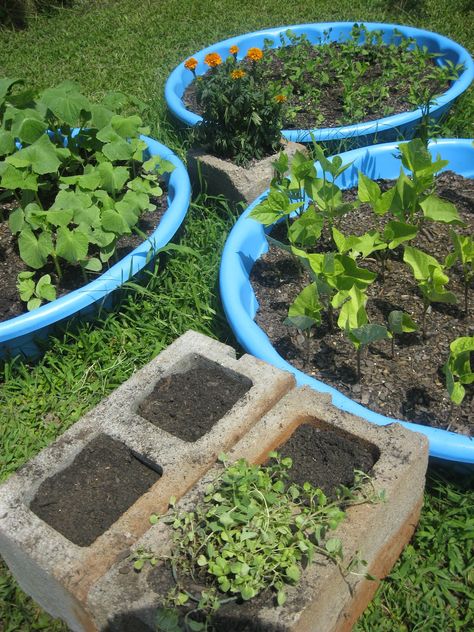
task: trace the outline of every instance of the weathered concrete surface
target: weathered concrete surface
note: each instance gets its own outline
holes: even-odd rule
[[[85,605],[86,597],[91,587],[119,556],[137,541],[150,526],[147,519],[152,511],[165,512],[171,494],[179,498],[214,464],[220,451],[228,451],[294,384],[294,377],[246,354],[237,361],[234,349],[198,333],[187,332],[86,415],[54,443],[45,449],[10,478],[0,489],[0,552],[23,589],[51,614],[61,618],[75,631],[96,630]],[[102,432],[122,442],[129,448],[163,469],[163,476],[125,512],[110,528],[87,547],[78,547],[40,519],[28,507],[43,481],[71,464],[78,453]],[[159,379],[170,374],[184,371],[191,367],[196,356],[215,362],[225,371],[230,370],[250,379],[254,385],[213,427],[210,431],[195,442],[185,442],[155,426],[137,414],[138,405],[152,390]]]
[[[386,503],[365,504],[348,508],[346,519],[332,535],[341,539],[347,565],[356,555],[368,562],[368,571],[379,579],[387,574],[410,538],[419,518],[428,457],[427,439],[422,435],[413,433],[396,424],[378,427],[332,406],[328,397],[305,387],[291,391],[243,437],[229,453],[229,459],[245,458],[253,462],[263,462],[269,452],[281,446],[302,423],[311,423],[322,431],[331,429],[364,443],[379,456],[372,472],[369,486],[375,492],[385,491]],[[263,605],[257,613],[248,613],[247,630],[279,632],[348,632],[373,595],[378,583],[351,573],[344,577],[338,568],[323,556],[317,556],[314,563],[304,573],[298,587],[287,587],[288,599],[284,606]],[[153,629],[155,613],[161,597],[149,584],[151,568],[147,567],[139,574],[133,572],[131,559],[119,560],[89,592],[88,605],[96,618],[97,628],[105,632],[123,632],[128,629],[147,632]],[[170,550],[170,534],[167,525],[160,523],[152,527],[135,545],[160,556],[166,556]],[[219,467],[215,465],[178,504],[184,508],[192,508],[202,495],[208,481],[217,475]],[[220,611],[218,630],[231,630],[236,628],[235,616],[237,610],[245,618],[246,606],[233,606]]]
[[[187,156],[187,166],[194,192],[198,194],[203,188],[210,195],[222,195],[230,201],[236,203],[241,202],[250,203],[269,188],[270,182],[274,175],[272,164],[278,159],[279,152],[262,160],[256,161],[246,168],[238,166],[228,160],[222,159],[201,150],[191,150]],[[306,152],[305,146],[291,141],[284,141],[283,150],[291,160],[297,150]],[[206,181],[204,186],[202,180]]]

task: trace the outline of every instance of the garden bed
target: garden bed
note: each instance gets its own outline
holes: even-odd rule
[[[295,118],[282,133],[286,139],[298,142],[325,141],[348,139],[362,141],[367,144],[376,137],[380,140],[392,140],[401,136],[405,138],[412,136],[423,115],[421,107],[427,100],[422,98],[416,106],[400,105],[399,96],[404,92],[407,81],[405,76],[395,88],[396,97],[389,101],[400,113],[390,114],[382,109],[376,113],[371,104],[366,104],[361,112],[355,112],[340,127],[340,94],[326,93],[326,86],[323,86],[324,97],[321,101],[324,114],[319,121],[309,118],[304,104],[299,119]],[[206,55],[217,52],[225,61],[232,46],[238,48],[237,59],[242,60],[250,49],[257,47],[263,49],[268,41],[270,48],[286,48],[293,43],[287,33],[289,29],[296,37],[305,35],[311,44],[330,43],[328,51],[337,51],[337,47],[351,39],[351,33],[354,23],[348,22],[302,24],[264,30],[246,34],[217,43],[200,51],[193,56],[197,60],[196,75],[203,75],[208,69],[204,62]],[[464,68],[460,75],[436,100],[430,107],[430,118],[437,119],[448,110],[453,101],[469,86],[474,75],[474,64],[468,52],[448,38],[425,30],[397,25],[378,23],[363,23],[369,32],[383,31],[383,44],[388,44],[393,40],[398,44],[400,37],[413,38],[420,47],[426,46],[429,52],[437,54],[442,51],[443,59],[455,65],[462,64]],[[194,108],[197,104],[193,94],[193,75],[182,62],[170,75],[165,88],[165,95],[168,106],[175,117],[188,125],[195,125],[203,119]],[[301,63],[292,68],[292,81],[297,87],[294,93],[294,104],[299,103],[302,83],[312,84],[314,74],[305,67],[309,60],[305,50]],[[350,56],[348,65],[349,75],[358,72],[358,66],[352,64],[350,59],[358,57],[355,49]],[[275,74],[280,75],[280,60],[273,63]],[[332,80],[323,76],[324,83],[331,86]],[[432,85],[435,93],[442,87]],[[270,57],[277,58],[279,53],[273,53]],[[328,65],[323,61],[323,73]],[[377,97],[386,89],[382,86]],[[284,94],[291,103],[292,96]],[[312,97],[305,102],[315,101]],[[364,82],[357,79],[357,85]],[[371,83],[375,79],[371,74]],[[187,89],[191,91],[185,96]]]
[[[335,380],[336,388],[330,384],[325,375],[319,380],[283,359],[264,332],[254,321],[258,308],[258,303],[249,281],[250,271],[268,247],[263,227],[248,217],[252,211],[267,195],[263,195],[245,212],[231,232],[224,249],[220,275],[221,294],[226,315],[239,341],[246,350],[280,367],[293,372],[299,384],[307,384],[319,391],[331,393],[334,403],[344,409],[356,413],[377,424],[393,423],[394,418],[374,411],[365,405],[373,394],[368,394],[362,382],[360,394],[361,405],[342,393],[340,374]],[[359,169],[372,180],[396,178],[400,170],[400,162],[397,158],[397,145],[387,144],[340,154],[344,163],[353,161],[348,170],[338,177],[336,183],[343,189],[348,189],[357,184]],[[430,452],[433,456],[474,463],[474,445],[469,436],[415,423],[401,421],[409,428],[426,434],[430,440]],[[429,148],[433,157],[440,154],[442,159],[449,161],[449,168],[459,175],[469,178],[474,177],[472,166],[472,143],[468,140],[447,139],[431,144]],[[426,318],[428,337],[430,318],[434,315],[443,319],[454,311],[462,318],[462,300],[459,305],[432,305],[431,314]],[[395,351],[399,351],[399,345],[403,345],[403,338],[410,344],[420,336],[419,332],[414,335],[395,336]],[[384,355],[391,354],[391,344],[382,342],[377,344]],[[354,374],[345,365],[343,374],[354,384]],[[464,319],[464,336],[470,336],[469,321]],[[344,361],[349,367],[356,353],[352,349],[350,355]],[[445,375],[437,373],[436,379],[442,386]],[[278,308],[278,303],[282,301],[281,296],[276,298],[272,308]],[[399,303],[400,295],[391,298],[396,307]],[[379,387],[384,387],[385,376],[379,377]],[[431,234],[431,222],[425,222],[424,227]],[[416,401],[417,406],[424,406],[423,401]],[[323,330],[326,322],[324,318],[320,326]],[[457,277],[450,268],[449,276]],[[446,390],[445,403],[450,399]],[[469,408],[468,395],[464,403]],[[446,419],[443,428],[449,428]],[[371,265],[370,260],[362,265]],[[394,257],[394,265],[399,265]],[[379,360],[387,360],[381,355]],[[446,351],[444,362],[448,359]]]
[[[308,275],[303,275],[289,253],[273,246],[252,268],[251,280],[260,308],[255,318],[279,353],[299,369],[333,386],[356,401],[380,413],[417,423],[454,430],[470,436],[474,434],[474,403],[470,388],[462,406],[453,408],[444,386],[445,379],[442,368],[448,358],[450,342],[460,336],[474,334],[470,305],[466,314],[463,303],[464,289],[460,269],[455,268],[451,275],[449,288],[460,299],[457,305],[434,303],[426,319],[426,340],[419,331],[395,337],[393,356],[389,340],[372,344],[362,360],[362,382],[357,381],[356,360],[353,345],[338,328],[331,332],[326,320],[316,329],[308,347],[304,337],[295,329],[284,324],[290,304],[309,281]],[[370,288],[368,308],[370,322],[385,324],[389,313],[396,309],[409,313],[416,322],[421,322],[422,301],[411,271],[402,261],[402,252],[397,252],[386,273],[384,282],[378,279]],[[453,202],[467,226],[459,231],[468,234],[474,233],[474,180],[444,172],[437,180],[437,194]],[[430,221],[413,241],[413,245],[443,260],[452,248],[447,225]],[[338,227],[342,233],[360,235],[370,229],[381,230],[385,221],[376,217],[367,204],[339,219]],[[366,268],[378,273],[380,265],[374,259],[366,261]],[[348,192],[344,199],[356,199],[356,189]],[[322,251],[330,246],[327,238],[320,246]],[[385,182],[383,189],[394,183]]]

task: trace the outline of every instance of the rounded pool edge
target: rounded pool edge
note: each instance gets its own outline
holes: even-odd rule
[[[26,358],[34,358],[41,354],[36,342],[35,338],[44,339],[55,326],[66,321],[75,316],[84,316],[103,305],[110,295],[143,269],[151,260],[159,249],[164,247],[172,238],[185,218],[191,198],[191,185],[187,171],[183,163],[169,148],[157,141],[146,136],[140,136],[146,142],[151,155],[159,155],[173,164],[175,168],[170,174],[168,182],[168,207],[153,233],[131,252],[91,282],[35,310],[15,317],[0,323],[0,360],[19,355]]]
[[[198,72],[202,73],[206,69],[203,61],[206,54],[216,51],[226,55],[230,46],[236,45],[240,47],[239,58],[252,46],[262,46],[265,38],[277,38],[289,29],[297,33],[312,31],[319,36],[329,28],[333,29],[334,40],[347,34],[355,23],[364,24],[370,31],[384,29],[390,34],[397,30],[407,37],[415,37],[424,44],[427,38],[438,51],[449,52],[457,58],[466,67],[460,77],[441,95],[437,99],[430,111],[431,118],[438,119],[449,109],[454,102],[469,86],[474,78],[474,61],[466,49],[450,38],[428,30],[396,24],[368,22],[327,22],[321,23],[297,24],[251,32],[223,40],[201,50],[193,55],[198,61]],[[333,128],[323,128],[291,130],[282,130],[282,134],[287,140],[299,142],[332,142],[347,139],[368,140],[375,137],[389,141],[388,134],[394,141],[399,134],[410,135],[419,123],[423,114],[420,107],[409,112],[396,114],[371,121]],[[174,117],[186,125],[192,126],[201,121],[202,117],[185,108],[182,98],[185,89],[193,79],[192,73],[184,68],[184,59],[171,73],[165,85],[165,97],[168,108]]]
[[[429,427],[388,417],[375,412],[355,402],[332,387],[296,369],[279,355],[264,332],[254,321],[258,305],[249,280],[250,270],[257,259],[268,247],[263,227],[248,216],[252,209],[269,192],[265,192],[249,206],[233,227],[224,246],[219,277],[221,299],[226,317],[240,345],[249,353],[281,369],[293,373],[298,386],[307,385],[319,392],[329,393],[335,406],[378,425],[398,423],[411,430],[424,434],[429,440],[430,455],[444,460],[474,464],[474,439],[458,433]],[[360,164],[367,166],[371,177],[377,176],[377,165],[381,157],[400,165],[394,155],[399,143],[395,142],[354,150],[340,154],[345,162],[357,160],[343,175],[341,186],[351,186],[349,179],[354,177]],[[448,167],[467,177],[474,178],[474,149],[471,139],[446,139],[430,143],[430,151],[451,160]]]

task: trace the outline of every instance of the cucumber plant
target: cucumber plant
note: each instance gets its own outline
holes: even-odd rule
[[[453,266],[457,260],[461,266],[464,288],[464,311],[467,315],[469,311],[469,291],[470,285],[474,277],[474,239],[472,235],[461,235],[450,229],[450,235],[454,248],[454,252],[449,254],[445,260],[445,266],[448,268]]]
[[[450,347],[450,353],[447,361],[443,368],[446,378],[446,388],[450,396],[451,402],[450,416],[452,412],[453,404],[460,406],[466,394],[465,386],[474,383],[474,373],[471,364],[471,358],[474,351],[474,336],[468,337],[460,337],[451,342]]]
[[[140,135],[150,132],[137,114],[127,114],[128,98],[119,93],[110,93],[98,104],[89,101],[73,82],[65,82],[36,94],[22,87],[22,81],[3,78],[0,82],[0,191],[17,203],[8,218],[9,229],[16,236],[20,255],[26,266],[39,274],[51,267],[51,282],[56,283],[63,277],[65,264],[76,265],[86,273],[98,273],[113,255],[120,236],[136,231],[140,215],[156,208],[151,199],[162,194],[163,176],[174,168],[171,163],[156,156],[147,157],[147,145]],[[18,282],[35,281],[36,273],[27,278],[23,276]],[[53,292],[43,292],[42,299],[49,300]],[[38,305],[37,301],[28,301],[30,308]]]

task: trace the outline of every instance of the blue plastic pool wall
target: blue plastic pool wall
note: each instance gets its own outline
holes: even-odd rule
[[[355,402],[332,387],[303,373],[293,367],[277,353],[267,336],[253,320],[259,306],[249,280],[250,271],[258,257],[269,248],[262,225],[248,218],[249,212],[267,195],[268,190],[249,207],[234,226],[225,244],[220,271],[220,292],[226,316],[238,341],[246,351],[282,369],[294,373],[298,385],[308,385],[318,391],[330,393],[334,404],[338,407],[379,425],[385,425],[397,421],[409,429],[423,433],[428,437],[430,445],[430,455],[446,460],[468,463],[474,463],[474,440],[463,435],[390,418],[374,412]],[[340,154],[345,163],[354,161],[352,165],[336,182],[341,187],[348,188],[356,185],[359,169],[372,178],[397,178],[401,164],[397,157],[397,142],[363,149],[358,149]],[[450,160],[447,168],[470,178],[474,178],[474,148],[470,139],[448,139],[429,144],[434,157],[439,153],[443,159]]]

